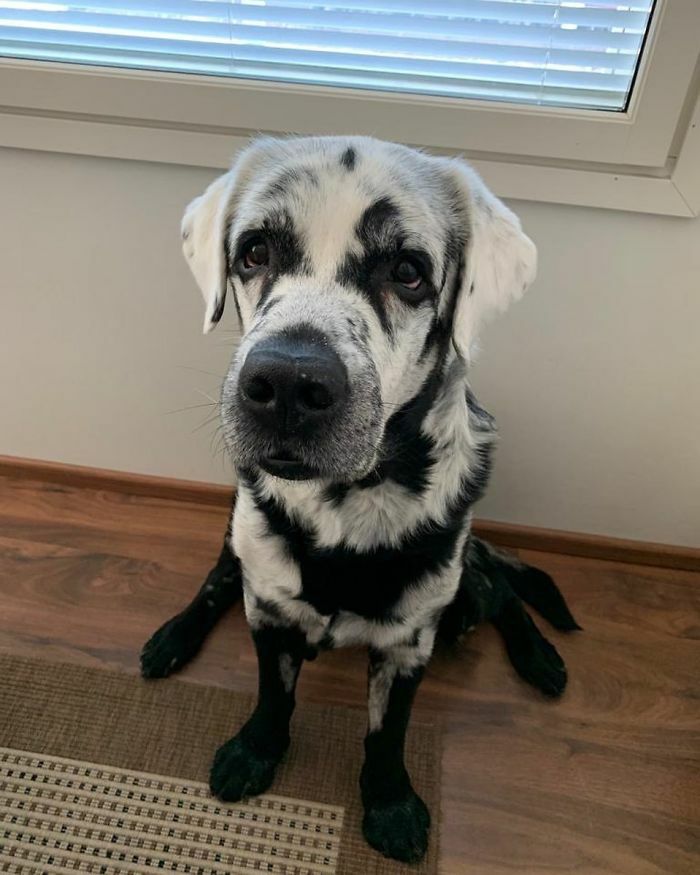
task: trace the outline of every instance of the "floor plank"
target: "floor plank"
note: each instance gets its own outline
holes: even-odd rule
[[[541,699],[515,677],[492,628],[477,629],[455,652],[437,653],[416,701],[417,712],[440,716],[445,725],[441,870],[450,875],[510,875],[514,872],[591,875],[680,875],[700,872],[700,574],[526,551],[520,555],[555,575],[585,632],[567,636],[548,631],[568,663],[571,678],[565,697],[555,704]],[[140,645],[156,627],[189,599],[218,553],[226,512],[216,507],[0,477],[0,648],[11,652],[136,672]],[[218,626],[200,657],[183,673],[188,680],[253,691],[256,681],[255,661],[240,605]],[[359,650],[330,653],[304,668],[298,699],[364,706],[366,657]]]

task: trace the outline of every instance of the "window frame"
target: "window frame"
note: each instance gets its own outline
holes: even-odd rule
[[[468,157],[500,196],[686,216],[696,216],[700,208],[700,146],[698,135],[698,73],[700,6],[695,0],[657,0],[631,100],[626,112],[569,109],[219,77],[7,59],[0,59],[0,146],[220,168],[227,166],[233,151],[254,133],[365,134]]]

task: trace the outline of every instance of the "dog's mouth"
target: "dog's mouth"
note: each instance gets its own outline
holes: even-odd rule
[[[318,472],[299,458],[286,452],[284,454],[274,455],[270,455],[260,459],[259,464],[262,469],[269,474],[287,480],[308,480],[318,476]]]

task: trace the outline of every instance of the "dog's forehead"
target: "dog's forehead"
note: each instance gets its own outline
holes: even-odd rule
[[[419,242],[430,249],[439,249],[447,231],[450,219],[449,194],[445,180],[429,157],[408,148],[363,138],[320,138],[288,141],[264,150],[242,206],[248,224],[254,223],[257,217],[278,213],[289,216],[297,231],[304,236],[308,252],[317,263],[332,261],[357,238],[365,217],[381,213],[389,229],[397,233],[399,228],[404,242]]]

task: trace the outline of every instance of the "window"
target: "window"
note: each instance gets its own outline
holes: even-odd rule
[[[379,0],[107,0],[73,3],[0,1],[0,53],[5,56],[368,89],[465,98],[622,111],[626,108],[651,17],[653,0]]]
[[[236,0],[96,0],[80,3],[32,0],[0,0],[0,146],[220,168],[228,166],[232,153],[255,133],[364,134],[467,157],[497,194],[507,197],[686,216],[700,212],[700,40],[700,0]]]

